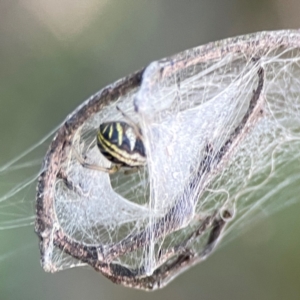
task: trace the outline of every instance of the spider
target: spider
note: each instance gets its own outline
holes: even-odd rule
[[[81,165],[82,167],[111,174],[115,173],[124,167],[131,169],[124,172],[126,175],[134,173],[146,164],[146,157],[142,134],[138,125],[116,105],[117,110],[121,112],[126,121],[113,121],[101,123],[97,131],[96,138],[96,143],[98,148],[102,155],[112,163],[112,166],[108,168],[94,164],[87,163],[80,155],[72,144],[73,152],[77,160]],[[69,179],[67,173],[61,169],[56,176],[61,179],[62,179],[68,189],[75,191],[82,196],[83,193],[81,188],[73,184],[72,180]]]
[[[145,149],[140,128],[117,106],[117,110],[121,112],[124,117],[125,117],[126,121],[114,121],[101,123],[97,132],[96,139],[97,146],[102,155],[114,164],[109,168],[107,168],[85,162],[75,149],[74,153],[77,159],[83,167],[112,174],[116,172],[123,167],[130,168],[134,171],[146,164],[146,158]],[[130,174],[132,171],[126,171],[126,174]]]

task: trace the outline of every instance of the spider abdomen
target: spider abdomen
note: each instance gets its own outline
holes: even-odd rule
[[[97,135],[97,145],[101,153],[109,160],[114,163],[122,166],[131,167],[137,167],[145,165],[146,161],[146,157],[144,145],[141,137],[136,134],[134,128],[125,122],[119,121],[117,122],[108,122],[100,124],[99,129]]]

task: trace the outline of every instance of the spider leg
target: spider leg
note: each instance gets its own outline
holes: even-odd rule
[[[134,129],[134,132],[139,139],[143,140],[143,136],[142,135],[141,130],[137,124],[123,111],[122,111],[118,105],[117,104],[116,108],[122,115],[125,119],[128,124]]]
[[[133,174],[137,172],[142,168],[140,167],[133,167],[129,169],[124,171],[124,174],[127,175]]]
[[[76,158],[81,165],[81,166],[85,168],[94,170],[99,171],[105,172],[109,174],[112,174],[116,172],[120,169],[120,167],[122,166],[114,164],[109,168],[104,167],[92,164],[87,163],[79,154],[76,149],[72,146],[73,151]]]

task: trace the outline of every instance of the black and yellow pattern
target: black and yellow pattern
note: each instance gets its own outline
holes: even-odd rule
[[[145,165],[146,161],[146,157],[144,145],[141,139],[141,134],[137,135],[134,130],[132,126],[125,122],[120,121],[118,122],[110,122],[102,123],[99,128],[97,135],[97,145],[101,153],[109,160],[115,164],[120,166],[131,167],[137,167]]]

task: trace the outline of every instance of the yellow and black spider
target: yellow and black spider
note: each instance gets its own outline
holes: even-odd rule
[[[111,174],[117,171],[122,167],[133,168],[138,168],[144,166],[146,163],[146,155],[141,132],[138,126],[129,119],[129,122],[119,121],[113,121],[100,124],[97,134],[96,140],[97,142],[97,146],[100,151],[107,159],[113,163],[112,167],[108,168],[86,163],[78,154],[76,155],[82,166],[87,168],[106,172]]]
[[[137,133],[135,128],[126,122],[119,121],[117,122],[110,122],[102,123],[99,127],[97,135],[97,144],[98,148],[103,155],[114,164],[113,169],[117,170],[121,167],[126,167],[133,168],[140,167],[146,164],[146,157],[144,145],[141,136],[141,132]]]

